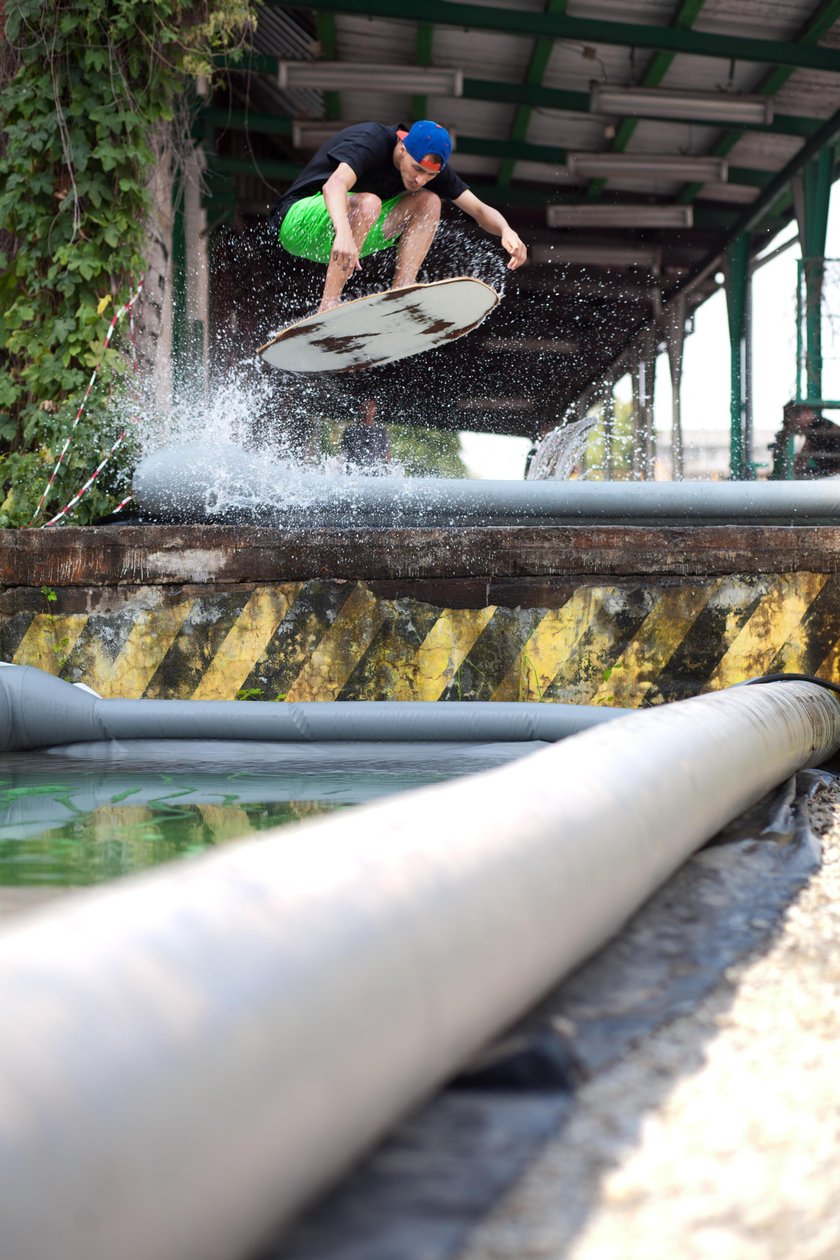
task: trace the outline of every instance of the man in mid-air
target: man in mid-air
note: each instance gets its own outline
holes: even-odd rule
[[[328,266],[319,310],[326,311],[338,305],[344,286],[362,258],[380,250],[397,245],[394,289],[412,284],[434,238],[441,211],[441,199],[449,199],[490,234],[498,237],[509,256],[508,269],[516,269],[526,261],[527,248],[499,211],[482,202],[448,164],[452,146],[448,132],[434,121],[422,120],[407,130],[373,122],[357,124],[345,128],[319,149],[272,212],[272,223],[279,224],[279,241],[287,252]]]

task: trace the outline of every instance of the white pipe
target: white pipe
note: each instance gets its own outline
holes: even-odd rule
[[[705,839],[797,769],[823,761],[840,746],[840,699],[814,682],[786,682],[734,689],[627,716],[483,775],[367,806],[71,899],[0,932],[0,1206],[3,1254],[18,1260],[239,1260],[374,1143],[395,1122],[609,937]]]

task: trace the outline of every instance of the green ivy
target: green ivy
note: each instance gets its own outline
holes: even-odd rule
[[[150,213],[149,177],[161,151],[182,152],[189,133],[188,90],[196,75],[210,75],[213,55],[232,52],[255,14],[248,0],[11,0],[0,11],[0,230],[0,527],[26,525],[31,519],[95,368],[98,378],[69,449],[49,508],[58,509],[82,485],[111,445],[122,424],[132,376],[120,328],[107,351],[102,345],[114,310],[126,301],[145,269],[144,250]],[[84,524],[108,511],[124,493],[126,453],[119,452],[80,503],[72,522]]]

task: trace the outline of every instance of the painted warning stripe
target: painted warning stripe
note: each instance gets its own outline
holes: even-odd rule
[[[89,618],[86,614],[69,614],[61,617],[40,613],[32,616],[13,653],[9,654],[12,661],[31,665],[49,673],[60,674],[86,626]]]
[[[709,676],[709,688],[716,689],[770,672],[774,661],[782,652],[790,662],[793,672],[798,672],[806,650],[803,641],[803,619],[808,608],[819,594],[828,579],[827,575],[815,574],[781,575],[773,581],[760,602]]]
[[[651,691],[666,669],[669,661],[713,593],[706,586],[667,588],[658,595],[650,611],[639,626],[624,649],[604,671],[602,680],[588,698],[589,703],[628,707],[639,707],[648,703]]]
[[[207,665],[192,694],[194,699],[234,699],[240,691],[248,689],[248,683],[256,661],[262,660],[279,625],[283,623],[295,601],[300,589],[299,583],[279,588],[257,588],[233,620],[223,640]],[[264,695],[260,689],[259,698],[277,698]]]
[[[565,581],[558,607],[446,608],[408,597],[382,599],[367,584],[322,578],[253,588],[126,593],[124,602],[110,611],[62,613],[60,592],[52,613],[15,613],[0,619],[0,643],[9,658],[85,683],[105,696],[217,699],[303,699],[536,700],[642,706],[719,688],[766,671],[811,672],[840,683],[840,578],[796,572],[785,575],[619,581],[570,588]]]
[[[365,586],[359,584],[351,592],[286,693],[286,698],[291,701],[333,700],[337,698],[360,656],[364,654],[381,626],[384,615],[379,602]]]

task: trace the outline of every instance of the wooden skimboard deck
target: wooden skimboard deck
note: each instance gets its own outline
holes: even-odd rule
[[[270,365],[294,373],[333,373],[354,371],[390,363],[453,341],[476,328],[499,302],[499,293],[483,281],[470,277],[457,277],[431,283],[413,285],[369,295],[342,304],[330,311],[313,314],[281,331],[256,352]]]

